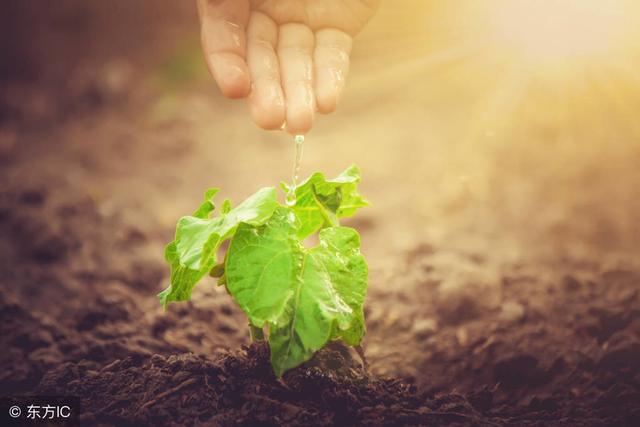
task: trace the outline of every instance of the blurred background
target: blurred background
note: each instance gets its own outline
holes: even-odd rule
[[[377,15],[356,40],[346,92],[336,113],[320,118],[304,144],[302,177],[319,170],[332,177],[354,162],[363,170],[362,192],[373,204],[347,223],[358,228],[371,269],[368,348],[374,372],[418,376],[418,383],[443,388],[485,381],[481,354],[493,373],[497,341],[505,354],[521,344],[544,371],[554,363],[547,349],[552,345],[569,365],[582,359],[573,356],[582,348],[594,361],[613,347],[601,346],[617,331],[639,318],[637,254],[640,246],[640,5],[632,0],[400,0],[383,2]],[[162,260],[162,245],[171,240],[176,220],[196,207],[205,188],[216,186],[236,203],[260,188],[290,179],[295,150],[292,137],[282,132],[265,132],[252,125],[245,103],[223,99],[207,72],[200,49],[195,1],[139,0],[101,2],[3,0],[0,18],[0,217],[3,223],[2,266],[5,296],[44,321],[58,322],[81,350],[60,353],[62,361],[91,357],[101,362],[133,352],[209,351],[247,341],[242,318],[220,289],[200,285],[194,301],[162,313],[153,295],[167,285],[168,271]],[[13,379],[14,384],[27,384],[59,359],[29,361],[27,380]],[[490,325],[520,324],[526,316],[531,328],[493,338]],[[586,292],[581,300],[557,296],[581,282]],[[521,368],[516,362],[499,381],[517,383],[537,374],[507,377]],[[546,321],[556,323],[553,339],[537,340]],[[592,310],[595,303],[615,313],[618,324]],[[575,302],[575,318],[563,323],[567,306]],[[597,324],[576,338],[588,318]],[[417,352],[409,354],[402,346],[418,342]]]
[[[392,252],[420,236],[430,239],[467,239],[469,235],[484,234],[499,240],[516,240],[515,250],[541,245],[563,250],[633,250],[640,237],[638,184],[640,179],[637,111],[640,103],[638,7],[633,1],[615,0],[608,2],[571,0],[542,2],[496,0],[439,2],[406,0],[386,3],[356,42],[348,90],[338,113],[319,119],[305,146],[302,175],[319,169],[333,175],[353,162],[363,167],[365,191],[374,207],[362,215],[382,230],[366,241],[371,250]],[[197,16],[192,2],[34,2],[6,1],[0,31],[2,94],[0,132],[4,162],[25,151],[30,159],[13,172],[16,179],[29,179],[51,170],[61,178],[85,189],[116,212],[138,204],[167,228],[194,204],[203,188],[216,184],[236,201],[258,188],[289,178],[293,156],[292,139],[281,132],[264,133],[250,123],[244,103],[223,100],[206,71],[199,49]],[[29,138],[39,141],[36,153],[29,149]],[[33,170],[28,162],[43,163]]]

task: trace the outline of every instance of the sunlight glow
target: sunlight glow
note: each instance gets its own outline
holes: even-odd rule
[[[491,3],[490,23],[495,41],[510,47],[524,56],[536,61],[546,60],[594,58],[609,54],[620,49],[625,44],[625,33],[629,29],[627,19],[632,7],[628,0],[506,0]]]

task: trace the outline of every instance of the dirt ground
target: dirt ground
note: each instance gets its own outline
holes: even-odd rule
[[[305,144],[302,175],[321,170],[331,175],[356,162],[363,171],[362,192],[373,205],[347,224],[359,230],[370,269],[365,346],[368,369],[347,349],[335,344],[279,381],[272,375],[265,346],[250,344],[245,318],[225,292],[208,280],[198,286],[191,301],[162,310],[154,294],[168,285],[168,269],[163,260],[163,246],[171,239],[176,220],[198,204],[203,189],[215,185],[236,202],[257,189],[289,179],[294,146],[285,134],[263,132],[249,123],[245,105],[220,98],[204,69],[199,55],[193,6],[160,0],[154,8],[140,0],[113,8],[67,0],[54,10],[11,1],[12,13],[35,25],[29,34],[19,25],[1,27],[16,43],[3,50],[0,103],[0,273],[0,395],[68,395],[80,397],[82,426],[326,425],[640,426],[640,167],[640,130],[632,119],[640,109],[640,87],[598,87],[598,96],[582,97],[575,87],[561,96],[542,79],[532,79],[521,103],[514,103],[489,65],[482,68],[427,46],[424,60],[409,60],[388,45],[390,37],[418,44],[426,34],[407,34],[385,27],[385,20],[414,19],[415,11],[386,5],[358,42],[347,93],[338,113],[321,118]],[[509,117],[498,123],[494,110]],[[472,68],[477,81],[464,78]],[[579,107],[565,100],[580,98]]]

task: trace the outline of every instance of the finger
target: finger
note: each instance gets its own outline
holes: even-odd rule
[[[315,75],[315,88],[318,110],[322,113],[329,113],[335,110],[344,88],[349,69],[349,57],[352,46],[352,39],[348,34],[336,29],[323,29],[316,32],[316,45],[314,53]]]
[[[252,12],[247,29],[247,61],[251,78],[251,94],[249,100],[250,111],[254,121],[261,127],[265,129],[280,129],[285,119],[285,107],[284,96],[281,85],[278,59],[275,50],[278,38],[278,28],[275,22],[267,16],[259,12]]]
[[[249,11],[248,2],[233,0],[198,0],[198,7],[201,23],[201,35],[203,48],[208,67],[221,90],[224,96],[231,98],[239,98],[246,97],[250,90],[250,81],[248,68],[245,60],[246,54],[245,28],[249,17]]]
[[[295,134],[304,134],[310,130],[313,124],[315,109],[315,97],[313,89],[313,67],[312,57],[314,45],[314,35],[308,27],[301,24],[291,23],[280,26],[278,45],[278,55],[282,85],[286,100],[286,119],[288,132]]]

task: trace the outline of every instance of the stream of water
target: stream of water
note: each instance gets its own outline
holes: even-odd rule
[[[294,165],[292,173],[292,182],[288,192],[285,199],[287,205],[291,206],[295,205],[296,201],[296,195],[295,191],[299,180],[300,165],[303,153],[303,144],[305,139],[304,135],[296,135],[294,138],[295,152],[295,156]]]

